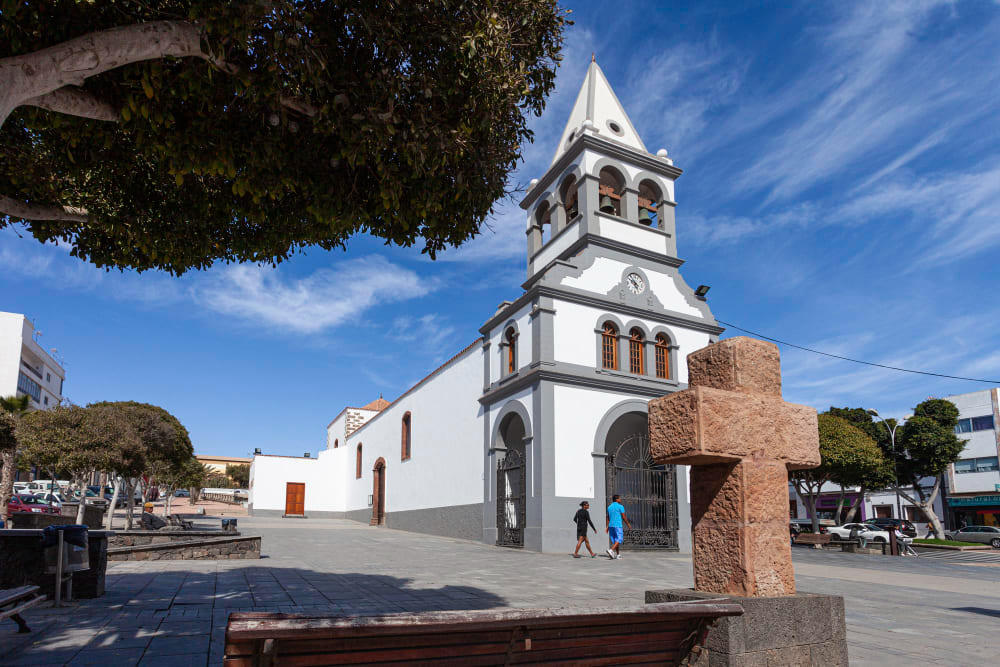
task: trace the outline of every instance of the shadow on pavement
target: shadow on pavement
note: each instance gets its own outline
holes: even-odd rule
[[[108,572],[106,594],[101,598],[75,601],[65,608],[36,608],[23,614],[33,632],[18,635],[15,622],[0,623],[0,662],[4,665],[99,664],[130,665],[169,662],[176,664],[216,664],[221,661],[225,627],[230,611],[267,611],[316,615],[347,615],[370,616],[428,611],[490,609],[508,605],[503,597],[476,587],[448,585],[435,588],[411,588],[411,578],[352,572],[322,572],[305,569],[261,566],[256,563],[206,571],[182,569],[136,572]]]

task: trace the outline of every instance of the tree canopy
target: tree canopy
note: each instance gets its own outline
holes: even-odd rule
[[[508,178],[532,137],[527,116],[540,114],[554,83],[567,15],[554,0],[464,1],[277,0],[249,2],[217,0],[88,0],[0,0],[0,216],[0,227],[20,222],[36,240],[69,242],[74,255],[103,268],[160,269],[177,274],[221,260],[277,263],[303,247],[342,248],[353,235],[364,232],[405,247],[419,242],[430,255],[474,237],[497,201],[509,192]]]

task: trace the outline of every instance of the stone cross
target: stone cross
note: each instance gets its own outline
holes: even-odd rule
[[[740,336],[714,344],[688,355],[689,389],[654,400],[649,405],[650,451],[656,463],[691,464],[691,507],[695,590],[751,597],[771,597],[795,594],[795,583],[790,551],[788,470],[816,467],[820,462],[816,410],[782,401],[779,351],[775,344]]]

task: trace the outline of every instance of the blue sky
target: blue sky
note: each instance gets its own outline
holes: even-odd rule
[[[995,294],[1000,273],[1000,5],[986,2],[905,2],[892,3],[747,3],[747,7],[648,3],[576,4],[558,84],[514,182],[525,184],[547,168],[593,51],[650,151],[665,147],[685,173],[677,183],[677,241],[688,284],[711,284],[709,302],[718,319],[788,341],[879,363],[973,377],[1000,379],[1000,309]],[[502,300],[517,297],[526,269],[522,211],[506,201],[481,237],[433,263],[416,252],[357,237],[347,252],[311,251],[275,268],[229,265],[176,279],[160,274],[107,273],[81,263],[60,249],[0,229],[0,310],[26,313],[43,333],[41,345],[58,348],[67,368],[66,394],[74,403],[131,399],[163,405],[188,425],[197,452],[245,456],[257,446],[270,453],[316,452],[324,446],[325,426],[344,405],[361,405],[382,394],[390,400],[478,336],[477,329]],[[895,373],[782,348],[786,399],[817,407],[861,405],[899,416],[926,397],[962,393],[991,385]]]

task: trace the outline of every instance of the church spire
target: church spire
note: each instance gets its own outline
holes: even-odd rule
[[[603,138],[642,152],[649,153],[646,148],[621,104],[596,61],[596,57],[592,53],[592,59],[552,161],[553,165],[581,133],[587,131],[594,133]]]

